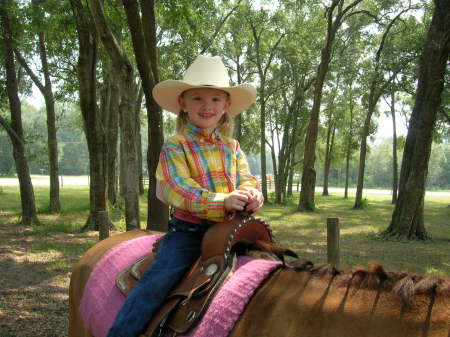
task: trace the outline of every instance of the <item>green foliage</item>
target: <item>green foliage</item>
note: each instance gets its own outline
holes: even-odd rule
[[[297,162],[292,167],[300,167],[303,156],[303,142],[312,104],[314,80],[326,34],[325,4],[313,0],[251,1],[244,0],[214,1],[163,0],[156,2],[159,66],[161,79],[180,79],[186,68],[199,53],[221,56],[230,71],[233,84],[248,82],[256,84],[260,95],[262,83],[258,70],[257,50],[261,54],[263,67],[271,57],[271,65],[263,69],[265,75],[266,133],[269,144],[273,133],[275,152],[280,145],[277,140],[292,132],[292,125],[285,125],[292,111],[299,111],[298,132],[295,148]],[[318,184],[323,181],[322,172],[326,135],[330,126],[336,127],[336,137],[332,157],[330,184],[342,185],[344,180],[345,156],[350,151],[350,184],[354,183],[358,164],[356,156],[360,139],[360,132],[366,112],[371,80],[375,76],[373,60],[387,22],[406,6],[406,2],[368,0],[360,3],[354,11],[363,10],[363,13],[349,15],[338,31],[322,96],[322,100],[316,166]],[[88,156],[79,109],[76,105],[78,85],[76,72],[78,40],[69,1],[45,0],[34,6],[32,1],[4,1],[1,6],[6,6],[13,20],[14,34],[18,48],[39,76],[41,77],[37,33],[45,32],[53,85],[58,103],[58,137],[61,174],[85,174],[88,169]],[[393,26],[385,43],[379,66],[380,88],[393,73],[398,72],[391,84],[383,88],[386,92],[395,91],[397,113],[406,121],[414,105],[417,71],[417,61],[431,17],[434,3],[422,1],[419,9],[410,10]],[[449,72],[446,79],[434,140],[442,145],[434,147],[430,162],[428,188],[450,188],[450,180],[448,176],[449,106]],[[47,158],[45,120],[45,111],[22,104],[23,116],[31,173],[47,173]],[[377,141],[368,156],[365,187],[390,187],[392,155],[389,144]],[[260,154],[260,118],[261,108],[259,100],[253,107],[242,114],[242,147],[247,154]],[[134,63],[129,35],[121,2],[105,2],[104,6],[109,24],[130,59]],[[9,137],[0,126],[0,174],[11,174],[15,171]],[[0,67],[0,115],[8,121],[8,103],[5,88],[3,63]],[[103,72],[107,72],[109,61],[100,43],[98,73],[98,88],[103,84]],[[25,96],[30,94],[31,82],[21,69],[20,89]],[[171,115],[165,118],[165,135],[169,136],[174,129],[174,121]],[[145,157],[148,142],[146,124],[142,122],[143,152]],[[258,157],[249,156],[252,166],[259,167]],[[259,42],[257,47],[250,24],[255,26]],[[399,159],[405,139],[399,137]],[[271,156],[267,155],[268,171],[272,169]],[[285,34],[275,50],[273,45],[281,35]],[[370,133],[375,134],[377,125],[373,120]]]

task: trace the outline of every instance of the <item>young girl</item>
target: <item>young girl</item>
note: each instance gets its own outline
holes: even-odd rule
[[[173,215],[168,225],[168,232],[160,246],[154,262],[128,296],[109,332],[108,337],[133,337],[143,333],[149,321],[172,289],[201,254],[201,242],[205,231],[216,223],[224,221],[228,212],[241,211],[256,212],[261,208],[263,201],[258,182],[250,173],[248,163],[237,141],[230,137],[232,129],[232,118],[250,106],[256,99],[256,90],[252,85],[246,84],[230,87],[227,70],[219,57],[198,56],[192,65],[188,68],[182,81],[168,80],[157,84],[153,90],[153,95],[157,103],[164,109],[177,114],[177,135],[167,140],[162,149],[156,175],[158,198],[174,208]]]

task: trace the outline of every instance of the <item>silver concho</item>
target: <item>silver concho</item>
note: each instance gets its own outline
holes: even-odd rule
[[[210,265],[206,268],[205,273],[206,275],[210,276],[214,274],[218,271],[218,267],[216,263],[215,265],[214,263]]]

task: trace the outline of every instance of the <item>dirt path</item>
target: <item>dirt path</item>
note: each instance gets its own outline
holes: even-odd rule
[[[68,320],[68,290],[71,267],[79,258],[81,249],[86,246],[86,242],[96,240],[97,233],[89,233],[71,234],[63,233],[40,235],[32,234],[29,229],[18,226],[5,226],[0,224],[0,337],[62,337],[67,336]]]

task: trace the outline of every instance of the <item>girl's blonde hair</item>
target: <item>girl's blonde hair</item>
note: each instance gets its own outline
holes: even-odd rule
[[[218,125],[216,129],[218,131],[224,136],[228,137],[232,137],[233,133],[234,123],[233,119],[228,112],[224,112],[223,116],[219,121]],[[182,110],[180,110],[177,117],[176,128],[177,132],[181,132],[183,130],[185,125],[189,123],[188,113]],[[229,99],[229,95],[226,91],[227,99]],[[182,95],[186,92],[184,92],[180,95]]]

